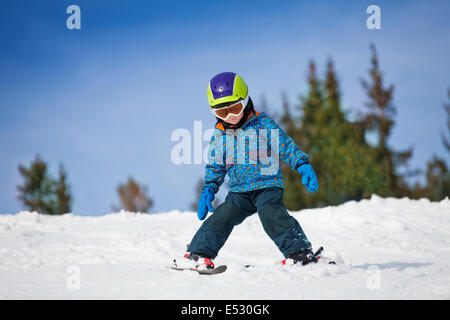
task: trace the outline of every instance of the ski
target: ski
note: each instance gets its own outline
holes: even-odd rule
[[[325,257],[324,258],[321,254],[323,250],[323,249],[322,245],[316,252],[314,255],[314,256],[317,261],[315,262],[321,261],[328,264],[335,264],[337,263],[329,258]]]
[[[205,269],[207,270],[192,268],[181,268],[173,266],[168,266],[168,268],[170,268],[174,270],[181,271],[187,270],[191,271],[195,271],[202,275],[211,275],[218,274],[222,273],[226,271],[227,267],[226,265],[221,265],[219,266],[218,266],[213,269]]]
[[[277,264],[287,265],[288,264],[298,264],[303,266],[307,265],[311,263],[318,263],[319,261],[326,264],[336,264],[336,262],[328,258],[322,256],[323,249],[322,245],[313,255],[309,261],[305,261],[302,263],[298,263],[289,261],[293,259],[285,259],[281,261],[276,263]]]
[[[285,259],[281,261],[276,262],[275,264],[289,265],[294,264],[304,266],[313,263],[327,264],[331,264],[335,265],[336,262],[327,257],[321,256],[324,249],[322,246],[311,255],[309,260],[301,262],[295,262],[290,259]],[[202,275],[210,275],[224,273],[227,269],[227,265],[222,265],[218,266],[213,269],[202,269],[186,267],[178,267],[175,265],[166,267],[179,271],[185,271],[183,270],[195,271]],[[254,268],[257,265],[253,264],[246,264],[242,266],[246,269]]]
[[[276,265],[280,264],[283,265],[297,264],[301,266],[307,265],[311,263],[315,263],[326,264],[336,265],[336,262],[330,258],[322,256],[322,253],[324,248],[320,247],[314,254],[312,258],[309,262],[304,264],[300,263],[288,263],[288,260],[292,260],[290,259],[286,259],[279,261],[275,262]],[[257,266],[253,264],[252,264],[245,264],[243,267],[246,269],[253,268]]]

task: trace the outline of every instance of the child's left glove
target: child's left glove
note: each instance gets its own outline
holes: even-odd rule
[[[207,215],[208,211],[214,212],[214,209],[212,205],[212,201],[214,200],[215,196],[214,190],[211,188],[207,187],[202,191],[198,204],[198,210],[197,215],[198,213],[198,218],[201,220],[205,219],[206,215]]]
[[[297,170],[302,176],[302,182],[310,193],[313,193],[317,191],[319,186],[315,172],[311,165],[308,163],[304,163],[297,168]]]

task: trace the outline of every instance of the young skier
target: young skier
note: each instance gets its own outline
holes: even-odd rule
[[[248,94],[248,87],[240,76],[231,72],[224,72],[215,76],[210,80],[207,91],[209,106],[217,120],[215,131],[211,139],[209,157],[205,175],[203,188],[198,205],[198,219],[204,220],[209,211],[214,212],[203,223],[192,239],[183,258],[174,260],[175,266],[179,268],[190,268],[199,270],[214,269],[213,261],[235,226],[241,223],[248,217],[257,212],[265,231],[290,263],[306,264],[310,262],[317,262],[310,243],[297,220],[290,216],[282,202],[284,183],[278,161],[279,157],[302,176],[302,182],[310,193],[316,192],[318,188],[317,178],[306,153],[302,152],[291,138],[267,115],[256,111]],[[223,203],[214,210],[211,203],[228,173],[230,191]],[[261,153],[268,155],[261,158]]]

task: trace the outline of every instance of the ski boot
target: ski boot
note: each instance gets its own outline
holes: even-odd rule
[[[283,266],[284,265],[301,264],[302,266],[306,265],[310,263],[317,263],[320,258],[320,255],[324,247],[320,247],[315,253],[312,250],[312,248],[308,248],[304,250],[294,253],[288,255],[287,258],[282,261]]]
[[[204,255],[187,252],[181,259],[174,259],[174,267],[182,269],[201,270],[211,270],[215,267],[214,263],[212,259]]]

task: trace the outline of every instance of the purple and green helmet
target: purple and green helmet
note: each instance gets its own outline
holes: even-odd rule
[[[245,99],[248,94],[248,88],[246,84],[242,78],[235,73],[231,72],[223,72],[213,77],[209,82],[207,92],[209,106],[212,108],[222,104],[234,102]]]

